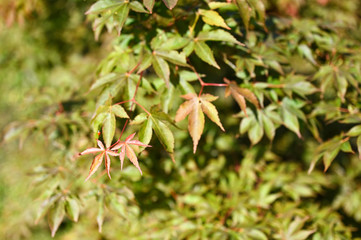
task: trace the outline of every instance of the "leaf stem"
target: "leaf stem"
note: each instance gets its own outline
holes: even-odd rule
[[[206,83],[203,81],[198,73],[192,65],[190,65],[191,68],[196,75],[200,84],[201,84],[201,88],[198,95],[200,96],[198,97],[200,97],[202,93],[205,86],[209,86],[222,87],[227,87],[228,85],[229,84],[217,83]]]

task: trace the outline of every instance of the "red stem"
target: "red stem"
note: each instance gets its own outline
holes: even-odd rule
[[[198,73],[192,65],[190,65],[191,68],[196,75],[198,79],[200,84],[201,84],[201,88],[199,93],[198,96],[200,97],[202,93],[205,86],[209,86],[222,87],[227,87],[228,85],[229,84],[217,83],[205,83],[201,78]]]

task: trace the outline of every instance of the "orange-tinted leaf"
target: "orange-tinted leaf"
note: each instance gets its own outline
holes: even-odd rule
[[[208,94],[204,94],[199,97],[196,94],[192,93],[183,96],[187,101],[180,106],[176,114],[175,121],[178,122],[184,119],[188,114],[188,129],[193,141],[193,152],[196,153],[197,146],[204,128],[204,116],[203,112],[224,131],[224,129],[221,123],[219,118],[218,113],[214,105],[209,102],[216,100],[218,97]]]
[[[188,128],[193,141],[193,151],[195,154],[197,147],[197,146],[204,128],[204,122],[205,122],[203,113],[200,105],[198,100],[197,99],[197,103],[193,105],[193,109],[189,115],[188,122]]]
[[[142,175],[142,172],[139,165],[137,157],[134,151],[130,146],[131,145],[135,145],[145,147],[152,147],[137,140],[131,140],[134,138],[135,134],[136,133],[133,133],[126,138],[125,141],[120,142],[111,149],[111,150],[115,150],[120,149],[119,156],[121,163],[121,168],[122,170],[125,156],[126,155],[133,164],[133,165],[137,167],[137,168],[140,172]]]
[[[246,115],[247,117],[246,108],[246,103],[245,99],[246,99],[258,108],[260,108],[260,105],[258,100],[254,93],[252,92],[248,89],[244,88],[240,88],[236,82],[235,81],[231,81],[227,79],[223,79],[228,85],[225,93],[226,97],[230,95],[231,94],[232,96],[236,101],[242,110]]]
[[[130,146],[126,145],[125,146],[125,151],[127,156],[132,163],[140,172],[142,175],[142,172],[139,165],[137,157],[134,151]]]
[[[105,155],[105,167],[109,178],[111,179],[110,172],[110,159],[108,155],[106,153]]]
[[[103,160],[104,152],[102,152],[102,153],[96,156],[93,161],[90,168],[89,174],[85,181],[86,181],[94,174],[101,164]]]
[[[211,120],[215,123],[224,131],[225,131],[220,121],[218,114],[218,112],[215,106],[208,101],[204,100],[201,96],[201,106],[203,111],[208,117]]]

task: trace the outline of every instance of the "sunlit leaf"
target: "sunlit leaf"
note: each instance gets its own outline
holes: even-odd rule
[[[215,26],[224,27],[222,28],[230,29],[227,25],[224,20],[219,14],[218,12],[212,10],[208,10],[200,9],[199,12],[200,16],[201,15],[204,22],[210,25]]]
[[[115,115],[112,113],[108,113],[104,120],[104,122],[102,130],[104,142],[105,142],[105,146],[108,147],[111,145],[113,138],[115,134],[115,126],[116,122]]]
[[[193,152],[196,153],[197,146],[204,128],[204,122],[205,124],[204,116],[203,112],[205,112],[209,118],[219,126],[224,131],[222,124],[220,122],[217,111],[213,104],[209,103],[217,99],[218,98],[214,96],[209,94],[204,94],[199,97],[195,94],[191,93],[189,94],[181,96],[188,101],[181,104],[176,114],[175,121],[178,122],[184,119],[188,114],[188,129],[193,141]]]
[[[158,56],[153,56],[152,64],[155,71],[158,76],[165,81],[166,85],[169,86],[169,81],[170,71],[168,63],[162,58]]]

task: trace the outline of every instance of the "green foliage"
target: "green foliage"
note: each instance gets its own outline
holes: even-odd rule
[[[0,4],[0,27],[0,85],[3,92],[0,103],[3,131],[3,159],[0,170],[0,225],[1,239],[47,239],[51,236],[61,239],[220,239],[356,239],[361,237],[361,191],[360,187],[361,131],[360,97],[361,69],[360,1],[312,0],[263,1],[259,0],[212,1],[165,0],[161,1],[110,0],[62,2],[6,0]],[[21,150],[14,148],[15,138]]]

